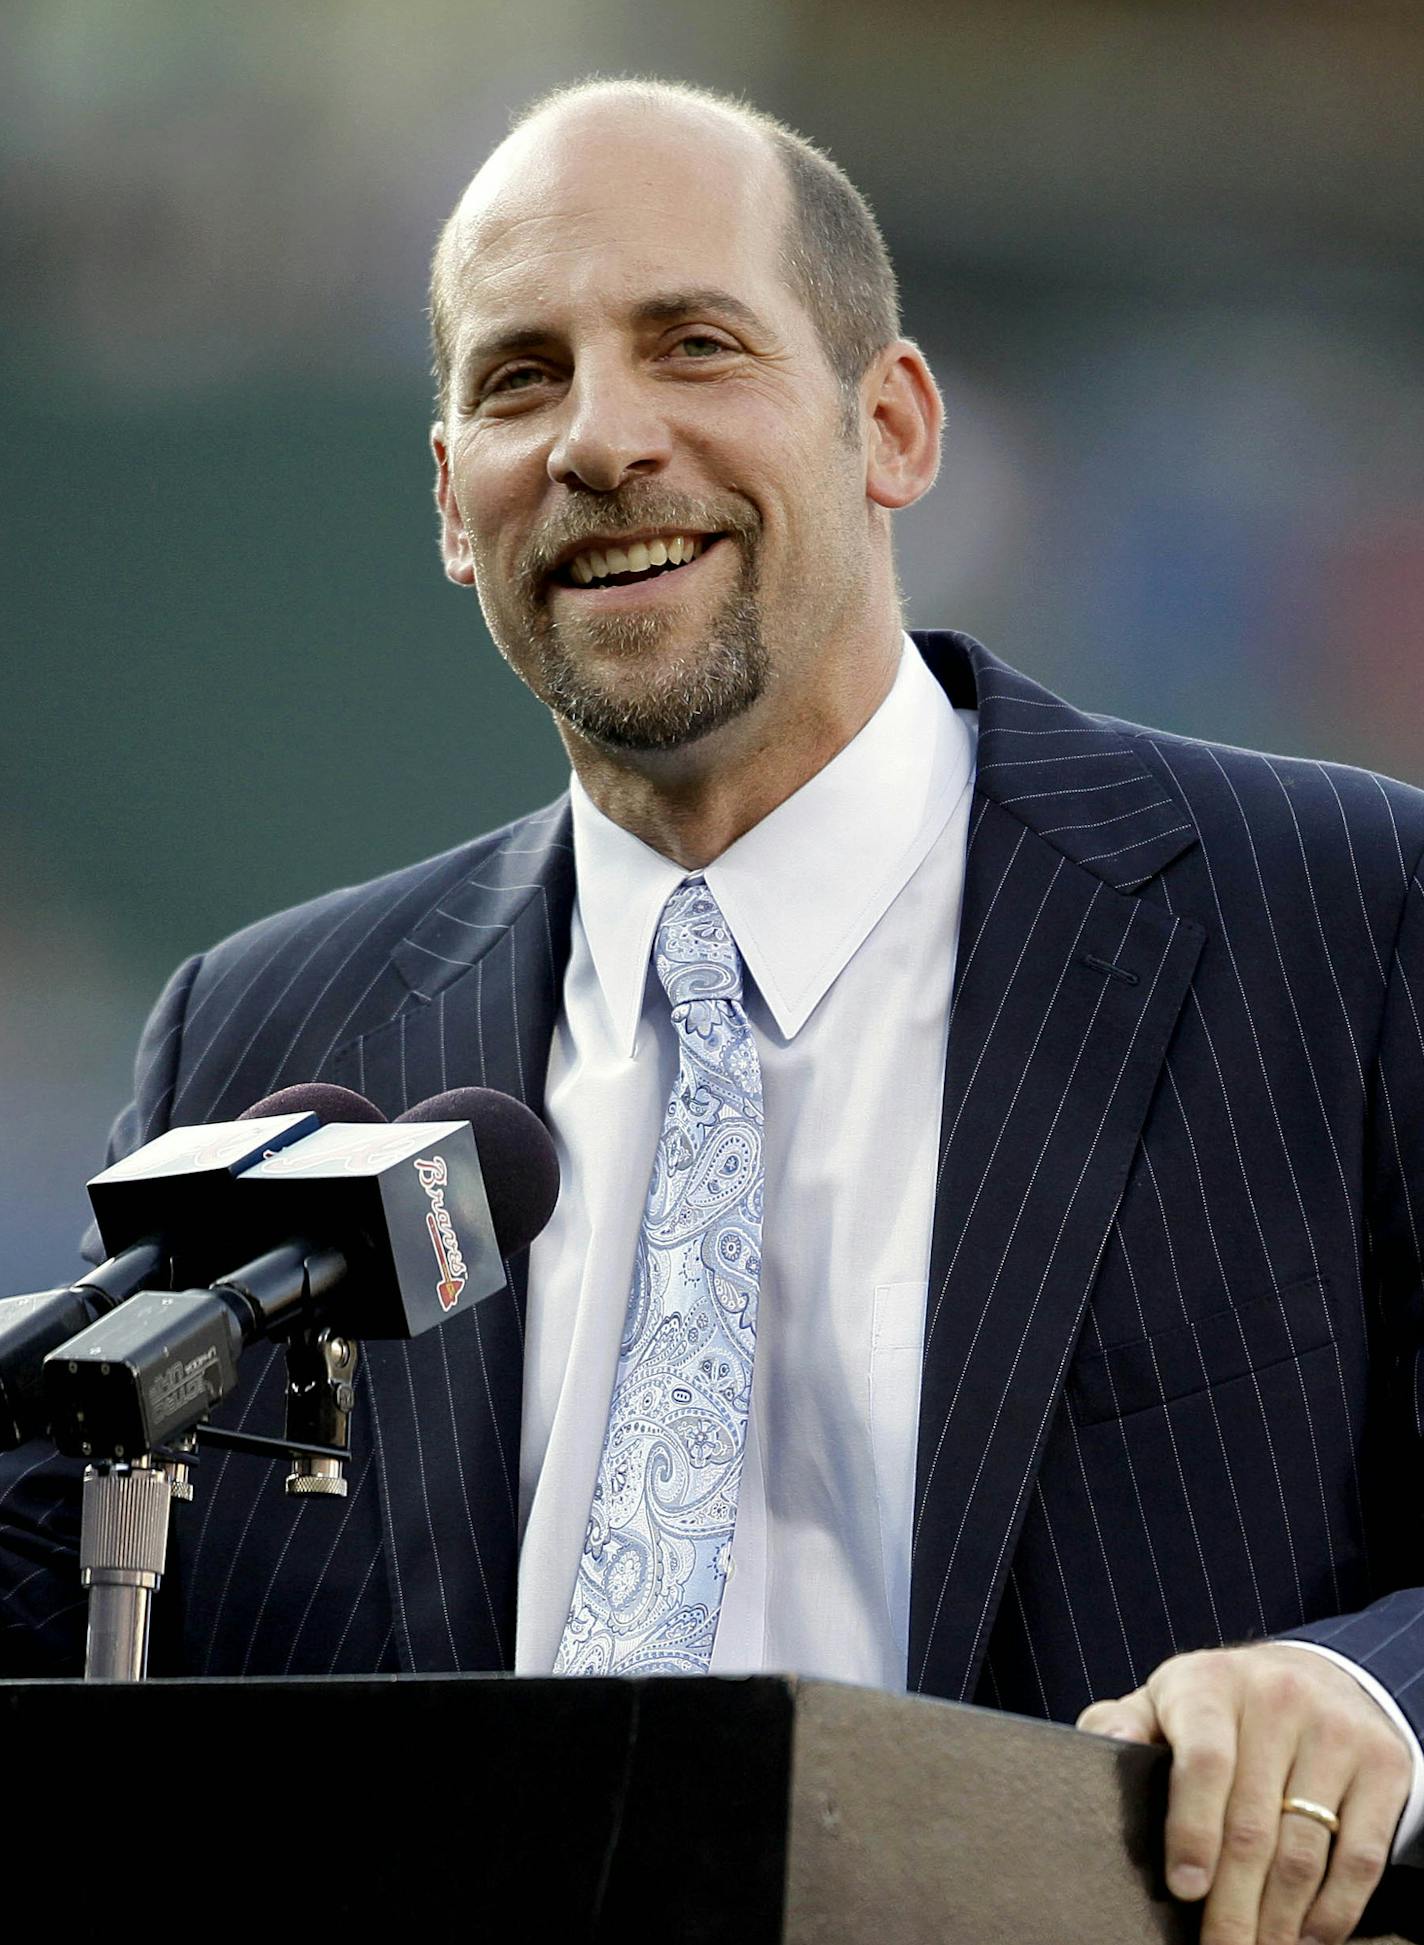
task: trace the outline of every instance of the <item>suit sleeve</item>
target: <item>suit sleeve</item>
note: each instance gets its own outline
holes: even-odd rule
[[[34,1441],[0,1457],[0,1676],[56,1676],[82,1673],[87,1598],[78,1581],[78,1554],[82,1463],[58,1455],[46,1441]],[[167,1129],[171,1112],[188,998],[202,959],[187,961],[168,983],[145,1027],[135,1061],[135,1097],[114,1122],[106,1157],[112,1163]],[[96,1263],[104,1255],[97,1230],[91,1225],[81,1246],[86,1257]]]
[[[1394,1590],[1363,1610],[1292,1630],[1294,1638],[1324,1645],[1363,1668],[1391,1696],[1418,1740],[1424,1741],[1424,1543],[1424,881],[1417,868],[1410,882],[1390,968],[1382,1030],[1370,1084],[1372,1163],[1369,1208],[1369,1282],[1375,1315],[1383,1320],[1377,1354],[1383,1361],[1376,1393],[1388,1422],[1388,1459],[1383,1469],[1392,1497],[1381,1538],[1387,1546]],[[1409,1861],[1424,1863],[1423,1835],[1409,1848]]]

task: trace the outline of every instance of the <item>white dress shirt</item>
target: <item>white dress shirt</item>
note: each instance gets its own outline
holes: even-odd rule
[[[745,1000],[762,1064],[766,1198],[751,1417],[732,1559],[711,1666],[715,1673],[777,1668],[891,1688],[904,1688],[919,1373],[946,1042],[973,772],[974,715],[954,711],[910,644],[887,699],[854,740],[803,787],[721,855],[704,873],[746,964]],[[606,1426],[646,1185],[677,1060],[668,1000],[649,965],[657,919],[684,871],[600,814],[574,781],[573,821],[578,890],[562,1012],[551,1048],[545,1107],[562,1174],[560,1204],[531,1251],[521,1459],[522,1522],[516,1667],[548,1672],[567,1614]]]
[[[732,1561],[710,1666],[715,1674],[780,1669],[896,1690],[905,1686],[920,1367],[948,1022],[960,918],[978,716],[953,709],[908,638],[894,684],[873,718],[829,764],[707,867],[704,875],[746,964],[745,1000],[762,1064],[766,1198],[752,1402]],[[687,873],[600,813],[575,778],[571,784],[577,892],[562,1007],[551,1049],[544,1104],[563,1183],[555,1216],[531,1248],[520,1471],[521,1544],[516,1651],[518,1672],[549,1672],[566,1622],[604,1437],[647,1182],[677,1061],[668,999],[649,965],[661,908]],[[1405,1733],[1415,1758],[1415,1783],[1396,1848],[1424,1821],[1424,1755],[1393,1699],[1344,1656],[1315,1649],[1351,1670]]]

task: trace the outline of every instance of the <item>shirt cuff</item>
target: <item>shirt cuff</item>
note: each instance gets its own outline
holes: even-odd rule
[[[1395,1833],[1391,1854],[1391,1863],[1401,1863],[1424,1827],[1424,1747],[1394,1698],[1376,1679],[1356,1662],[1332,1648],[1314,1642],[1292,1638],[1272,1641],[1272,1645],[1300,1649],[1324,1657],[1352,1675],[1384,1712],[1402,1736],[1411,1755],[1413,1770],[1411,1789]]]

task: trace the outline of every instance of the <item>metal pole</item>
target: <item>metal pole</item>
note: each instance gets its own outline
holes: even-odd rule
[[[169,1517],[173,1487],[168,1474],[144,1455],[129,1461],[85,1469],[80,1551],[81,1581],[89,1590],[89,1615],[85,1679],[141,1680],[146,1672],[151,1601],[165,1567]]]
[[[149,1587],[90,1583],[85,1679],[141,1680],[145,1677],[151,1594]]]

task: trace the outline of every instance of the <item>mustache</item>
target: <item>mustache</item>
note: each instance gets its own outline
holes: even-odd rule
[[[630,536],[655,528],[744,536],[755,534],[760,523],[752,509],[743,501],[729,496],[706,498],[635,488],[624,488],[585,502],[573,501],[539,527],[522,552],[517,573],[522,589],[528,595],[537,595],[551,570],[570,550],[579,551],[584,543]]]

